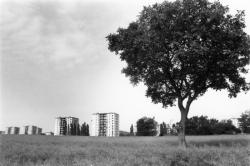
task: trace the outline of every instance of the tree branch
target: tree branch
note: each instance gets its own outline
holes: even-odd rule
[[[178,106],[180,109],[181,110],[185,109],[183,106],[183,100],[180,98],[178,98]]]

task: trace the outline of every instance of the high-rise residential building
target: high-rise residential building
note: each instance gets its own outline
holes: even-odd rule
[[[78,126],[79,124],[79,119],[74,117],[56,117],[55,122],[55,126],[54,135],[69,135],[71,134],[72,126]]]
[[[66,126],[66,121],[64,117],[56,117],[55,122],[54,136],[55,135],[65,135],[66,133],[66,128],[67,124]]]
[[[111,112],[112,113],[96,113],[92,114],[91,121],[90,135],[93,136],[111,136],[109,137],[119,136],[119,114]]]
[[[6,127],[5,135],[6,134],[19,134],[20,128],[18,127]]]

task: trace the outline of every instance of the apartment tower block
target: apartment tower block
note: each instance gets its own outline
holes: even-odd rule
[[[6,134],[19,134],[20,128],[18,127],[6,127],[5,135]]]
[[[90,136],[107,136],[112,137],[119,136],[119,114],[111,112],[112,113],[96,113],[92,114],[91,121]]]
[[[25,126],[21,127],[20,132],[19,134],[30,135],[38,135],[42,134],[42,128],[40,128],[36,126],[30,125]]]
[[[56,117],[55,122],[54,136],[55,135],[70,135],[71,129],[71,125],[79,125],[79,119],[74,117]]]

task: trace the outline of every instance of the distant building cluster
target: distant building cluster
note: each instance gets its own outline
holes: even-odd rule
[[[18,127],[6,127],[5,134],[19,134],[20,128]]]
[[[20,134],[25,135],[41,135],[42,133],[42,128],[40,128],[36,126],[30,125],[26,125],[28,126],[24,126],[20,128],[21,127],[16,127],[10,126],[12,127],[6,127],[6,129],[4,133],[5,134],[12,134],[16,135]]]
[[[98,113],[92,114],[91,121],[91,131],[90,136],[103,136],[114,137],[119,136],[119,114],[111,112],[112,113]]]
[[[91,119],[91,126],[85,123],[81,125],[79,125],[79,118],[74,117],[70,116],[64,117],[55,117],[54,133],[52,132],[48,132],[42,133],[42,128],[32,125],[28,125],[20,127],[10,126],[12,127],[6,127],[6,131],[0,131],[0,134],[27,135],[51,135],[60,136],[67,135],[96,136],[100,136],[115,137],[119,136],[119,114],[112,112],[108,113],[96,113],[92,114]],[[91,131],[89,133],[89,127]]]
[[[119,114],[112,112],[107,113],[95,113],[91,115],[91,122],[90,126],[84,122],[81,126],[79,123],[79,118],[74,117],[70,116],[64,117],[56,117],[55,119],[54,132],[46,132],[42,133],[42,128],[38,127],[34,125],[27,125],[20,127],[13,126],[7,127],[5,131],[0,131],[0,135],[2,134],[17,135],[46,135],[65,136],[69,135],[84,136],[97,136],[114,137],[121,136],[131,136],[140,135],[141,129],[139,133],[137,130],[139,130],[137,126],[138,120],[136,124],[132,124],[130,128],[130,132],[120,131],[119,128]],[[153,116],[155,126],[154,128],[149,130],[154,131],[154,136],[177,135],[178,131],[178,123],[174,124],[167,124],[164,122],[159,124],[155,121]],[[230,118],[232,119],[219,121],[220,123],[227,124],[229,122],[237,128],[240,128],[239,123],[239,118]],[[193,133],[193,128],[185,129],[187,133],[192,129]],[[141,126],[143,125],[138,125]],[[213,131],[216,129],[212,130]]]
[[[28,125],[30,126],[25,126],[21,127],[20,132],[19,134],[30,135],[41,135],[42,133],[42,128],[40,128],[36,126]]]

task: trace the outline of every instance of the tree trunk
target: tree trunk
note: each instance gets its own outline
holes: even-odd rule
[[[186,148],[187,147],[186,138],[185,140],[185,135],[186,121],[190,106],[195,97],[195,96],[193,97],[188,97],[186,104],[186,107],[183,106],[183,100],[182,98],[178,98],[178,106],[180,110],[181,114],[181,117],[179,129],[179,146]]]
[[[184,110],[181,110],[181,118],[180,123],[178,137],[179,135],[179,146],[186,148],[187,146],[186,140],[185,137],[185,132],[186,120],[187,116],[187,112],[184,108]]]

